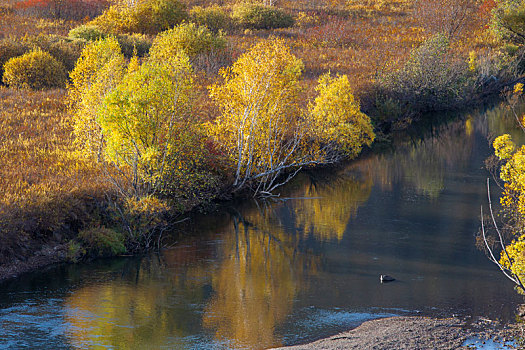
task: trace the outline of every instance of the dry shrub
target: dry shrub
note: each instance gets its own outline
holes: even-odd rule
[[[432,34],[443,33],[450,37],[460,35],[464,30],[477,23],[479,4],[478,0],[418,0],[414,7],[414,16],[420,21],[420,25],[426,27]]]
[[[411,10],[412,1],[402,0],[348,0],[346,8],[352,15],[360,17],[370,17],[400,15],[405,15]]]
[[[343,47],[357,44],[356,41],[357,36],[355,32],[357,28],[353,25],[352,20],[343,19],[337,17],[333,17],[325,24],[307,29],[305,36],[307,40],[320,46]]]
[[[22,16],[14,13],[12,14],[0,16],[0,39],[11,37],[23,38],[25,36],[31,36],[46,35],[50,34],[67,36],[68,31],[73,27],[77,25],[75,22],[71,21],[58,20],[32,17]]]

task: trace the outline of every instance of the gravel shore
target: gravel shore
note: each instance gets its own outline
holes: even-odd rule
[[[474,322],[469,322],[456,318],[441,319],[422,317],[392,317],[368,321],[356,328],[325,339],[302,345],[278,348],[282,350],[337,349],[422,349],[472,349],[481,348],[500,349],[521,349],[513,339],[520,337],[521,332],[518,326],[509,326],[503,327],[495,321],[484,319],[479,319]]]

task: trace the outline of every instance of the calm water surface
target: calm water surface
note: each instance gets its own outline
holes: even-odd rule
[[[282,200],[270,203],[247,201],[222,208],[214,214],[193,219],[192,224],[169,238],[178,242],[175,246],[150,257],[101,260],[91,264],[61,266],[28,275],[0,285],[0,347],[53,349],[66,348],[164,348],[187,349],[258,348],[301,343],[339,332],[374,318],[405,314],[483,316],[507,321],[514,319],[514,307],[521,300],[511,285],[475,246],[475,236],[479,228],[479,208],[486,203],[484,159],[491,155],[486,135],[498,135],[509,129],[518,139],[520,131],[508,127],[514,123],[496,109],[480,114],[473,114],[432,129],[425,135],[406,135],[391,149],[367,156],[343,169],[302,174],[281,191]],[[398,281],[383,285],[379,284],[379,274],[393,275]]]

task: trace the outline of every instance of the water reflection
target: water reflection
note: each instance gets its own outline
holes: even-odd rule
[[[326,174],[320,179],[321,172],[311,177],[303,189],[292,194],[302,199],[294,201],[293,209],[295,229],[302,231],[305,236],[314,236],[318,241],[342,240],[348,223],[357,213],[357,209],[369,198],[374,180],[369,173],[360,174],[359,179],[344,173],[330,175]]]
[[[64,267],[15,281],[0,290],[0,347],[15,335],[43,334],[26,343],[34,347],[115,348],[262,348],[306,341],[337,332],[371,318],[394,314],[419,312],[446,316],[455,313],[512,319],[514,303],[519,298],[498,272],[474,246],[474,235],[477,231],[479,206],[485,201],[483,161],[490,153],[486,135],[497,134],[509,129],[519,137],[523,134],[511,128],[512,118],[498,109],[479,115],[471,115],[430,129],[422,139],[418,133],[402,135],[390,150],[367,156],[343,168],[303,173],[283,190],[281,200],[261,203],[250,201],[230,205],[214,214],[195,218],[184,234],[174,235],[175,246],[151,257],[116,260],[89,265]],[[40,317],[55,313],[59,318],[47,328],[32,329],[31,323],[20,325],[20,317],[30,318],[27,305]],[[377,280],[380,273],[394,274],[397,283],[381,286]],[[43,297],[41,285],[47,287]]]
[[[274,208],[264,208],[259,215],[249,215],[244,219],[240,214],[233,217],[233,234],[225,235],[224,240],[219,249],[221,262],[213,272],[211,280],[214,295],[206,307],[203,322],[204,327],[213,329],[216,338],[221,341],[232,340],[232,345],[253,348],[268,344],[281,344],[275,333],[276,326],[283,322],[292,309],[294,299],[300,288],[304,288],[302,277],[305,271],[312,273],[316,271],[317,256],[304,254],[298,248],[298,241],[296,235],[289,235],[278,225],[272,225]]]

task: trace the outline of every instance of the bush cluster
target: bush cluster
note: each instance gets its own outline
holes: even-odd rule
[[[278,8],[249,3],[243,3],[245,4],[240,4],[234,7],[232,16],[238,25],[244,28],[253,29],[267,29],[286,28],[294,25],[294,18],[282,10]]]
[[[214,33],[204,26],[199,26],[193,23],[184,23],[160,34],[155,38],[150,54],[152,58],[166,60],[177,55],[177,51],[182,51],[191,58],[201,54],[220,51],[224,49],[226,45],[226,40],[221,32]]]
[[[98,27],[94,25],[81,25],[70,30],[68,36],[72,39],[80,39],[88,41],[94,41],[99,39],[103,39],[108,35]]]
[[[216,5],[214,6],[206,7],[194,6],[190,11],[190,17],[191,21],[201,26],[205,26],[212,31],[217,32],[220,30],[227,30],[232,28],[233,24],[231,19],[228,13],[221,7]]]
[[[410,58],[401,69],[380,78],[377,85],[378,95],[376,102],[377,111],[385,114],[378,116],[382,121],[393,119],[401,114],[417,114],[454,108],[469,99],[473,91],[475,81],[468,68],[468,63],[464,60],[457,60],[449,51],[449,39],[443,35],[438,35],[429,39],[418,48],[412,51]]]
[[[85,40],[72,39],[58,36],[44,35],[40,35],[35,37],[27,37],[22,40],[17,40],[11,37],[0,40],[0,79],[2,78],[4,70],[4,66],[9,59],[18,57],[36,48],[46,52],[52,56],[62,64],[68,72],[72,70],[85,44]]]
[[[32,48],[38,48],[52,55],[52,56],[63,64],[67,71],[71,71],[74,67],[85,45],[85,41],[81,40],[73,39],[56,35],[39,35],[39,36],[28,38],[26,42],[29,51]]]
[[[66,70],[63,64],[48,53],[38,49],[33,50],[21,56],[9,59],[4,66],[3,82],[11,87],[20,88],[27,88],[38,89],[58,87],[63,87],[66,80]]]
[[[135,52],[138,56],[143,57],[148,53],[153,41],[150,37],[144,34],[136,33],[131,34],[118,34],[116,37],[121,47],[122,52],[127,57],[131,57]],[[110,34],[106,32],[96,25],[81,25],[74,28],[68,34],[69,38],[73,40],[94,41],[107,38]]]
[[[27,45],[20,41],[14,38],[10,37],[0,41],[0,79],[2,78],[4,70],[4,64],[10,59],[19,56],[23,55],[28,49]]]
[[[88,25],[93,25],[101,28],[104,32],[114,34],[129,33],[155,34],[168,29],[184,21],[188,16],[185,5],[177,0],[147,0],[135,6],[117,5],[110,7],[100,16],[91,21]]]
[[[98,257],[107,256],[112,256],[125,253],[126,252],[126,248],[124,244],[124,235],[112,229],[101,227],[92,227],[94,228],[89,228],[79,231],[78,238],[82,243],[89,255]]]

